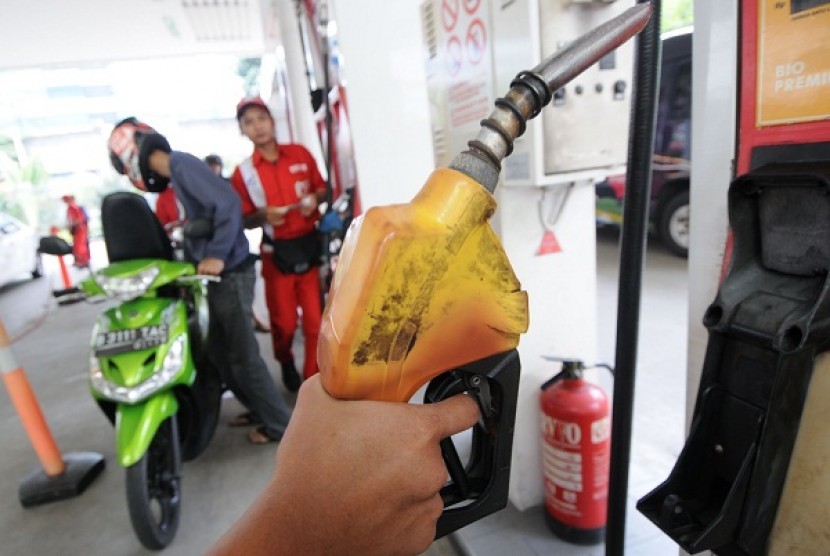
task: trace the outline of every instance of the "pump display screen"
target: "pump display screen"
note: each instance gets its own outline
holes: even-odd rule
[[[830,4],[830,0],[791,0],[791,14],[793,14],[818,7],[823,5]]]

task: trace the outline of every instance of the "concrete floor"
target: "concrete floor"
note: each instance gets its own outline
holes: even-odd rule
[[[106,457],[107,467],[84,494],[77,498],[23,510],[18,501],[18,482],[40,467],[5,389],[0,390],[0,532],[3,542],[0,554],[41,554],[135,555],[145,553],[132,533],[125,500],[123,470],[115,463],[112,429],[91,400],[86,386],[89,332],[103,305],[82,303],[57,308],[48,297],[56,274],[0,289],[0,314],[14,342],[12,349],[17,363],[25,369],[62,453],[93,451]],[[631,504],[666,477],[682,446],[686,339],[686,263],[655,247],[649,249],[644,286],[630,493]],[[182,519],[176,540],[164,553],[172,555],[202,554],[234,521],[265,484],[271,472],[276,445],[252,446],[245,439],[245,430],[228,428],[224,423],[241,409],[233,398],[223,403],[222,421],[209,448],[199,458],[184,465]],[[463,553],[485,556],[552,554],[587,555],[602,554],[602,547],[577,547],[556,541],[544,526],[541,507],[521,513],[510,508],[481,521],[432,546],[428,555],[441,556]],[[598,274],[600,358],[613,362],[616,301],[617,235],[600,232],[598,244]],[[627,542],[628,553],[647,556],[676,553],[676,546],[634,511],[629,514]],[[259,335],[263,355],[270,353],[267,335]],[[280,376],[270,357],[265,358],[275,375]],[[284,392],[287,401],[293,405],[294,396]],[[602,386],[610,392],[610,380]]]

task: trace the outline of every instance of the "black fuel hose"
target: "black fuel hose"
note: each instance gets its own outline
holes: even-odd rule
[[[614,391],[613,402],[610,474],[606,535],[606,556],[622,556],[624,552],[626,515],[628,503],[628,481],[631,447],[642,274],[647,233],[652,171],[652,161],[661,54],[660,31],[661,0],[650,0],[653,7],[652,17],[646,27],[637,37],[634,74],[633,103],[629,140],[626,180],[626,189],[621,238],[618,293]],[[637,4],[646,4],[649,0],[639,0]]]

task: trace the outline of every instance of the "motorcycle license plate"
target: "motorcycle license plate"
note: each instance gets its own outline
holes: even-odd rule
[[[164,344],[168,338],[167,325],[151,325],[138,328],[104,332],[97,335],[94,351],[96,356],[110,356],[122,353],[152,348]]]

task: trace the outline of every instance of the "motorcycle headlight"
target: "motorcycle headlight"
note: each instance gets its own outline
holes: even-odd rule
[[[139,402],[154,394],[172,382],[180,372],[184,364],[186,351],[186,335],[183,334],[174,339],[159,369],[143,382],[132,387],[116,384],[111,381],[103,374],[97,357],[92,356],[90,360],[90,379],[91,387],[105,397],[114,401],[130,404]]]
[[[144,270],[128,276],[123,277],[119,276],[109,276],[100,272],[95,274],[95,280],[108,296],[114,298],[121,300],[129,300],[140,296],[146,293],[161,271],[157,266],[152,266]]]

